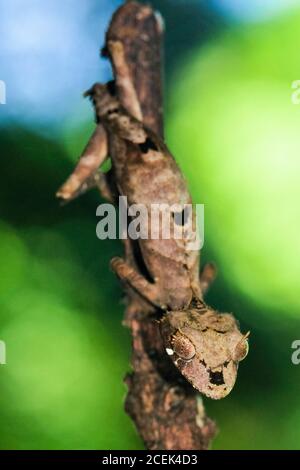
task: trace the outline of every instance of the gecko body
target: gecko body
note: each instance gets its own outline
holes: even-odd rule
[[[248,354],[248,334],[242,335],[238,323],[231,314],[223,314],[213,310],[204,303],[203,296],[215,275],[212,265],[206,265],[199,279],[199,252],[188,248],[186,237],[176,238],[172,229],[168,238],[147,236],[134,241],[138,248],[138,256],[134,257],[134,250],[125,243],[126,259],[114,258],[111,262],[112,268],[125,285],[161,312],[160,329],[166,352],[181,374],[200,392],[213,399],[219,399],[228,395],[235,384],[239,362]],[[140,103],[136,95],[126,58],[125,48],[119,40],[107,40],[107,49],[113,65],[116,82],[105,85],[96,84],[86,94],[94,104],[97,126],[73,173],[56,194],[67,202],[96,183],[104,197],[115,203],[117,196],[127,196],[129,207],[140,204],[148,210],[142,217],[142,225],[151,227],[151,208],[153,204],[165,206],[166,224],[185,226],[192,227],[196,219],[193,210],[178,214],[178,207],[191,206],[192,201],[184,178],[167,146],[158,134],[144,125]],[[112,161],[112,168],[107,175],[97,170],[109,155]],[[126,110],[119,102],[120,95],[126,105]],[[162,224],[160,231],[167,227]]]

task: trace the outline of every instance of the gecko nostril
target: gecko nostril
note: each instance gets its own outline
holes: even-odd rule
[[[223,376],[223,373],[218,371],[214,372],[213,371],[209,371],[210,381],[212,384],[217,385],[223,385],[225,384]]]

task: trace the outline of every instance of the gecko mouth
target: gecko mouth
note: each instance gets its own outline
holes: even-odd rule
[[[211,384],[219,386],[219,385],[223,385],[225,384],[224,380],[223,373],[222,371],[218,371],[214,372],[210,370],[209,373],[210,380]]]

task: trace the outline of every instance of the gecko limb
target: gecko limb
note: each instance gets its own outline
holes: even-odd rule
[[[127,262],[121,258],[116,257],[111,260],[111,267],[112,269],[120,279],[122,281],[126,283],[133,289],[137,292],[150,303],[162,309],[166,308],[159,302],[159,293],[158,289],[156,285],[149,282],[131,266]]]
[[[108,153],[107,133],[101,124],[98,124],[91,137],[80,158],[78,163],[70,177],[66,181],[57,192],[56,196],[67,202],[73,199],[87,190],[94,186],[93,181],[93,176],[100,166],[106,160]]]

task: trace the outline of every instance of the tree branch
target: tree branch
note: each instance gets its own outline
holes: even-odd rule
[[[128,292],[128,304],[125,315],[125,323],[131,330],[133,339],[132,346],[132,373],[126,377],[128,392],[125,408],[135,423],[138,431],[148,449],[178,450],[185,449],[196,450],[207,449],[216,431],[215,424],[206,416],[201,397],[180,375],[165,352],[156,319],[158,314],[132,292]],[[130,0],[115,12],[106,36],[106,43],[103,53],[110,58],[114,70],[118,95],[124,107],[137,118],[141,118],[146,125],[154,131],[163,136],[162,82],[161,77],[162,63],[162,44],[163,28],[162,21],[151,8]],[[126,259],[134,267],[142,272],[142,258],[135,245],[128,239],[125,244]],[[132,103],[132,86],[136,92],[138,103]],[[123,47],[113,49],[119,42]]]

